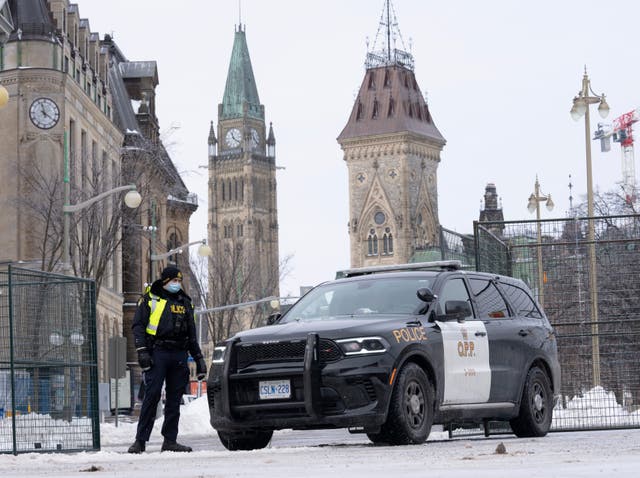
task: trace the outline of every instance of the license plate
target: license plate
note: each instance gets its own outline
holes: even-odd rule
[[[261,400],[276,399],[286,399],[291,397],[291,391],[290,380],[287,379],[283,380],[259,381],[259,397]]]

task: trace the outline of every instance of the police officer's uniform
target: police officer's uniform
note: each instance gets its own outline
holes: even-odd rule
[[[168,292],[164,286],[176,278],[182,279],[182,273],[175,267],[168,267],[163,270],[161,278],[153,283],[150,288],[139,301],[133,322],[132,328],[140,365],[143,370],[144,397],[139,418],[135,442],[129,449],[129,453],[139,453],[145,450],[145,444],[149,439],[154,423],[157,406],[161,396],[163,383],[165,382],[165,393],[164,422],[162,428],[164,439],[162,450],[177,451],[191,451],[191,448],[177,443],[178,427],[181,398],[189,381],[188,353],[196,360],[198,377],[202,378],[206,372],[206,367],[197,338],[191,299],[181,288],[177,293]]]

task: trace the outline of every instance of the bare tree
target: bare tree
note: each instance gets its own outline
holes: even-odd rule
[[[200,303],[205,304],[207,308],[223,307],[257,300],[277,294],[279,283],[289,272],[290,255],[280,260],[277,276],[273,273],[262,279],[259,262],[249,260],[241,241],[231,240],[223,246],[223,253],[209,258],[207,262],[201,258],[192,258],[191,267],[197,279],[195,288],[198,294]],[[270,305],[266,303],[243,307],[235,307],[201,314],[203,324],[207,325],[208,338],[215,344],[229,337],[240,330],[259,326],[271,312]]]

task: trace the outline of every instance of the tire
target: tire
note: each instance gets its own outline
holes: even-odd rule
[[[400,369],[392,395],[386,422],[382,426],[379,433],[366,434],[373,443],[387,443],[391,445],[421,444],[425,442],[429,435],[433,421],[434,394],[432,385],[423,369],[414,363],[409,363]]]
[[[511,428],[517,437],[541,437],[547,434],[551,425],[553,409],[553,398],[549,379],[546,373],[538,367],[532,367],[529,371],[526,378],[520,405],[519,415],[510,421]]]
[[[252,431],[240,433],[229,433],[218,431],[218,436],[223,445],[230,451],[262,449],[266,447],[272,438],[273,433],[272,429],[267,431]]]

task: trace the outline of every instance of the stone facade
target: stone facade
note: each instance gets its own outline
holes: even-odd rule
[[[152,264],[149,260],[151,243],[141,232],[141,226],[151,224],[150,213],[153,203],[158,226],[156,248],[162,253],[173,245],[188,243],[188,218],[198,205],[186,189],[158,137],[154,98],[157,72],[139,71],[137,62],[129,62],[107,35],[103,41],[80,15],[78,6],[66,0],[22,0],[1,4],[3,17],[11,17],[13,29],[0,49],[0,82],[9,92],[9,102],[0,111],[0,174],[5,180],[0,192],[0,240],[3,245],[0,259],[48,271],[63,272],[62,209],[66,197],[72,205],[123,184],[135,184],[143,197],[143,205],[114,222],[108,234],[113,240],[111,257],[98,272],[87,272],[87,277],[96,278],[99,272],[100,286],[96,310],[98,335],[99,381],[107,381],[106,353],[108,337],[128,335],[130,323],[122,319],[144,289],[144,283],[160,271],[167,261]],[[104,227],[122,214],[119,199],[115,196],[72,215],[71,270],[82,275],[100,260],[100,252],[93,258],[79,248],[90,243],[86,211],[91,211],[104,221]],[[145,106],[142,111],[132,111],[131,100],[137,100]],[[129,148],[132,134],[138,137],[134,155]],[[67,196],[64,192],[65,177],[70,188]],[[180,266],[185,266],[186,254],[180,258]]]
[[[369,64],[349,119],[338,140],[343,150],[349,176],[349,222],[351,266],[356,267],[404,263],[409,262],[416,250],[436,246],[438,242],[437,168],[445,141],[433,122],[429,109],[416,81],[411,62],[397,60],[411,57],[402,51],[404,56],[396,55]]]
[[[278,294],[279,271],[276,168],[275,163],[275,140],[272,127],[267,134],[263,106],[260,102],[252,69],[244,30],[241,25],[236,31],[224,96],[218,108],[217,139],[212,122],[209,139],[209,241],[215,253],[210,266],[210,293],[213,306],[240,303]],[[252,312],[245,311],[237,328],[245,328],[254,325]]]

